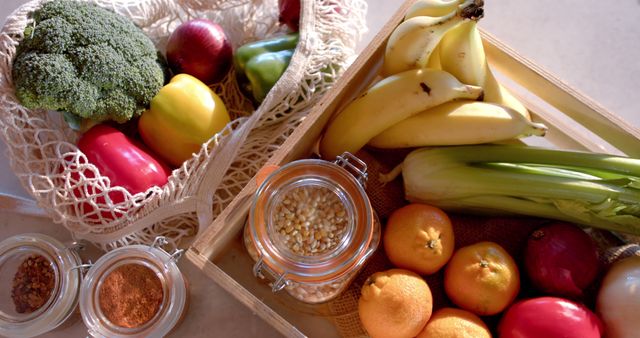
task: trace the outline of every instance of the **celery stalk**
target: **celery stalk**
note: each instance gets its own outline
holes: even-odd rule
[[[426,203],[452,210],[528,215],[567,221],[609,230],[640,235],[640,160],[620,156],[512,145],[475,145],[469,146],[426,148],[418,149],[409,154],[401,165],[388,176],[388,180],[402,172],[407,200]]]

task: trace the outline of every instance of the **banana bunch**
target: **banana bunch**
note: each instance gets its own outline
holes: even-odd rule
[[[479,20],[483,15],[482,0],[466,0],[461,4],[457,4],[457,1],[430,0],[432,1],[419,0],[410,9],[404,20],[391,34],[386,45],[382,74],[387,76],[415,68],[425,68],[431,55],[447,32],[467,22]],[[450,12],[440,16],[431,16],[423,13],[428,13],[445,8],[444,4],[451,5]]]
[[[487,63],[477,22],[484,15],[483,0],[417,0],[409,10],[403,21],[392,33],[387,42],[381,74],[384,78],[350,103],[331,120],[320,142],[320,152],[323,158],[330,159],[346,151],[355,152],[367,144],[379,148],[392,148],[489,143],[533,135],[543,136],[546,130],[544,125],[532,122],[526,108],[496,80]]]
[[[477,99],[482,95],[483,91],[481,87],[463,84],[452,75],[443,70],[426,69],[411,69],[385,78],[378,82],[344,108],[329,124],[320,143],[320,152],[323,158],[332,159],[346,151],[354,153],[360,149],[375,136],[397,123],[422,111],[456,99]]]

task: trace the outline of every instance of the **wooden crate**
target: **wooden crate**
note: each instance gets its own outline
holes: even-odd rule
[[[550,129],[544,140],[546,146],[559,148],[623,154],[640,158],[640,131],[531,62],[525,59],[490,35],[483,32],[485,51],[491,66],[498,74],[499,80],[524,102],[535,120],[544,122]],[[267,285],[252,275],[253,262],[246,252],[242,243],[242,232],[253,196],[257,188],[254,178],[219,216],[195,241],[187,253],[188,259],[195,264],[208,276],[283,334],[290,337],[330,337],[339,335],[331,321],[324,317],[322,307],[306,307],[283,293],[273,294]],[[333,88],[321,101],[267,163],[281,165],[294,160],[310,156],[325,125],[331,116],[375,81],[382,62],[386,40],[393,30],[402,20],[412,1],[408,0],[402,5]]]

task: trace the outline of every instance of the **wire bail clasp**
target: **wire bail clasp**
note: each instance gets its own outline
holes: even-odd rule
[[[89,259],[88,263],[77,265],[70,268],[71,271],[75,270],[79,270],[81,274],[85,275],[84,274],[94,265]]]
[[[349,152],[344,152],[343,154],[336,157],[335,164],[343,168],[355,177],[359,184],[364,188],[366,188],[366,184],[368,179],[367,164],[363,161],[354,155]]]
[[[86,246],[85,245],[82,241],[73,241],[66,245],[66,249],[75,251],[79,251],[84,250]]]
[[[286,273],[281,275],[274,272],[267,266],[266,266],[263,261],[261,256],[254,265],[252,270],[255,277],[262,279],[267,279],[263,273],[263,271],[268,273],[273,281],[275,282],[269,283],[271,287],[273,293],[279,292],[287,286],[289,282],[286,278]]]
[[[184,253],[184,249],[179,249],[174,242],[169,241],[163,236],[157,236],[151,246],[153,248],[160,250],[164,252],[170,256],[170,260],[176,262],[181,258]],[[166,245],[171,245],[173,248],[172,253],[169,252],[162,247]]]

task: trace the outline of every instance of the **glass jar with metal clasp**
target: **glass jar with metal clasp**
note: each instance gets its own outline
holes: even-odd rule
[[[378,246],[380,238],[380,224],[365,191],[367,168],[365,163],[350,153],[344,153],[334,162],[317,159],[303,159],[286,164],[269,175],[256,191],[244,233],[244,244],[255,263],[253,270],[254,276],[270,281],[273,293],[285,289],[293,297],[305,303],[314,304],[329,301],[344,291]]]
[[[88,269],[80,291],[80,309],[84,323],[87,327],[90,335],[96,337],[120,338],[127,337],[161,337],[166,335],[179,325],[188,308],[189,295],[187,281],[176,264],[184,251],[175,247],[169,252],[162,248],[170,243],[163,237],[157,237],[152,245],[131,245],[118,248],[106,253]]]
[[[80,317],[75,315],[83,276],[81,269],[83,265],[78,252],[84,246],[76,241],[67,245],[45,234],[27,233],[8,238],[0,243],[0,335],[8,337],[32,337],[52,331]]]

